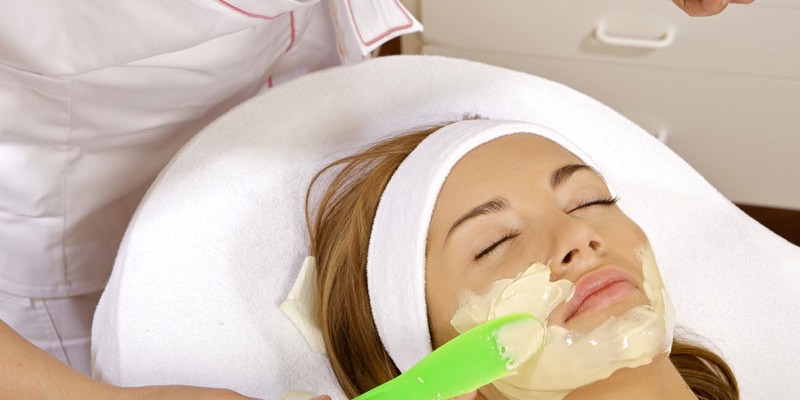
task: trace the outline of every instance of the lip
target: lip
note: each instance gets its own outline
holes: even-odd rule
[[[576,283],[573,297],[567,303],[567,309],[565,322],[576,316],[595,309],[602,308],[618,302],[627,297],[636,287],[630,275],[620,267],[609,265],[597,268],[581,276]]]

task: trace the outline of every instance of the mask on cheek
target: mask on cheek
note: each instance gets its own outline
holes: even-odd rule
[[[654,357],[671,350],[674,321],[674,309],[664,287],[650,246],[644,246],[636,253],[642,263],[644,279],[643,289],[650,304],[637,306],[618,316],[613,316],[591,331],[584,333],[571,331],[561,326],[548,324],[546,320],[554,308],[569,299],[575,290],[572,282],[565,280],[550,282],[550,269],[542,264],[534,264],[514,279],[504,279],[493,283],[486,294],[465,293],[461,297],[460,306],[451,320],[451,324],[460,334],[484,322],[504,315],[521,312],[530,313],[546,324],[545,343],[537,354],[519,368],[516,373],[493,383],[498,390],[510,399],[561,399],[574,389],[605,379],[620,368],[633,368],[650,363]]]

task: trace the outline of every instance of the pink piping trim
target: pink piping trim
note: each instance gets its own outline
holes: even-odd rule
[[[216,0],[220,3],[240,13],[249,17],[267,20],[272,20],[285,14],[286,13],[282,13],[274,16],[266,16],[258,14],[251,13],[237,7],[231,4],[224,0]]]
[[[288,52],[293,46],[295,44],[296,36],[295,18],[294,11],[290,12],[291,31],[291,35],[290,42],[285,52]]]
[[[413,21],[408,14],[407,10],[399,4],[399,0],[393,0],[397,6],[404,14],[408,22],[406,25],[399,26],[391,28],[379,35],[369,41],[365,41],[359,29],[358,25],[352,12],[352,4],[351,0],[348,0],[348,10],[349,14],[359,36],[359,40],[361,41],[364,46],[369,46],[392,34],[392,33],[403,30],[409,28],[413,25]]]

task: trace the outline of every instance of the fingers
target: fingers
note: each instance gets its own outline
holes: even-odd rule
[[[715,15],[723,11],[727,7],[728,1],[726,0],[673,0],[673,2],[686,12],[688,15],[696,17],[701,16],[710,16]]]
[[[690,16],[712,16],[721,13],[727,7],[729,3],[742,4],[750,4],[755,0],[673,0],[674,3]]]
[[[321,395],[319,396],[313,397],[313,398],[309,400],[331,400],[331,397],[327,395]]]
[[[700,1],[702,9],[709,13],[706,15],[715,15],[721,12],[727,7],[730,0],[702,0]]]

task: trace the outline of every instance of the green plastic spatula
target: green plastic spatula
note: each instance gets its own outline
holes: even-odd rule
[[[446,399],[473,391],[511,373],[539,350],[544,338],[544,329],[540,321],[529,314],[521,313],[505,316],[486,322],[458,336],[437,349],[399,376],[355,398],[354,400],[432,400]],[[521,341],[526,348],[509,349],[508,337],[515,338],[528,338]]]

